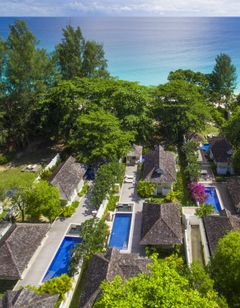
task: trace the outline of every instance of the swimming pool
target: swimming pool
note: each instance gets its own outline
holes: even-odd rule
[[[212,207],[213,205],[215,211],[219,212],[221,211],[221,207],[216,190],[214,187],[205,187],[205,193],[207,194],[208,198],[206,202],[204,203],[208,204],[212,204]]]
[[[43,279],[43,283],[44,282],[55,277],[57,277],[68,272],[69,267],[71,259],[71,253],[76,244],[80,243],[81,239],[78,237],[73,237],[65,236],[58,250],[45,275]]]
[[[209,144],[203,144],[201,148],[204,152],[208,153],[209,151]]]
[[[125,213],[119,213],[115,214],[115,217],[111,234],[110,238],[109,245],[110,248],[114,247],[120,250],[126,250],[128,249],[128,245],[130,230],[131,224],[132,214],[128,213],[124,214]]]

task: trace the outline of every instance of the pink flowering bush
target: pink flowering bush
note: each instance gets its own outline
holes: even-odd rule
[[[191,195],[193,201],[198,202],[200,205],[205,203],[208,197],[206,193],[205,194],[205,189],[204,185],[197,183],[193,182],[191,183],[190,183],[188,187],[190,191]]]

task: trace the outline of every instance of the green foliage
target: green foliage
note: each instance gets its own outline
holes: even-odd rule
[[[104,251],[104,244],[106,240],[107,232],[108,228],[104,221],[96,218],[93,218],[88,220],[81,224],[81,241],[74,249],[70,266],[69,273],[71,276],[78,272],[78,267],[80,260],[83,260],[84,258],[88,259],[95,253]]]
[[[125,166],[122,164],[116,162],[112,162],[112,163],[105,164],[103,165],[98,169],[95,184],[92,191],[92,196],[91,200],[93,204],[96,208],[100,208],[99,207],[106,196],[109,193],[113,190],[115,182],[116,183],[121,183],[123,180],[125,170]]]
[[[60,304],[65,298],[65,294],[71,290],[72,286],[72,278],[65,274],[62,275],[58,277],[56,277],[45,282],[38,288],[34,287],[31,287],[31,289],[35,290],[37,293],[42,294],[46,293],[51,294],[58,294],[60,295],[58,300],[56,304]]]
[[[171,71],[168,76],[168,80],[170,81],[177,80],[183,80],[190,83],[194,84],[202,88],[203,91],[206,92],[209,90],[209,76],[200,72],[195,72],[191,70],[185,70],[179,69],[175,71]]]
[[[77,201],[73,201],[71,205],[65,206],[64,207],[62,211],[61,212],[60,216],[64,217],[65,218],[71,217],[75,212],[77,207],[79,206],[79,202]]]
[[[75,30],[72,26],[68,25],[63,31],[63,35],[62,42],[56,46],[56,54],[55,56],[58,62],[63,78],[67,80],[73,79],[76,77],[108,77],[107,66],[107,62],[105,58],[103,46],[94,41],[86,41],[83,36],[80,28],[78,26]]]
[[[8,157],[6,155],[2,154],[0,154],[0,165],[2,165],[8,163]]]
[[[235,151],[233,158],[233,164],[234,172],[239,175],[240,175],[240,150],[236,150],[238,151]]]
[[[199,87],[194,84],[189,83],[183,80],[174,80],[164,85],[160,85],[157,89],[155,95],[155,100],[153,104],[153,111],[155,119],[158,123],[160,133],[164,140],[167,144],[183,144],[184,135],[194,131],[198,131],[204,129],[207,122],[211,117],[209,108],[204,96],[200,92]]]
[[[5,198],[5,194],[10,191],[10,190],[15,191],[22,188],[22,187],[26,187],[31,186],[36,177],[36,174],[27,171],[23,172],[20,169],[16,168],[12,168],[4,171],[0,172],[0,199],[4,199]]]
[[[216,58],[216,63],[213,70],[212,74],[210,76],[210,82],[211,90],[219,95],[220,97],[225,96],[229,99],[229,97],[233,94],[234,90],[236,87],[236,81],[237,77],[236,72],[236,68],[232,63],[230,56],[226,54],[220,53]],[[226,104],[227,106],[228,101],[227,99]]]
[[[59,214],[61,209],[60,198],[60,194],[57,188],[48,184],[48,182],[42,180],[39,182],[34,184],[30,187],[25,187],[19,190],[15,196],[15,203],[21,211],[22,217],[22,221],[24,221],[24,214],[28,214],[32,221],[39,221],[41,215],[42,215],[48,218],[50,222],[54,220]]]
[[[143,307],[200,307],[220,307],[218,304],[218,295],[212,289],[203,296],[198,290],[192,289],[188,279],[179,272],[179,261],[171,257],[164,260],[159,260],[153,255],[153,264],[150,266],[151,274],[142,273],[135,277],[129,279],[124,282],[120,276],[116,276],[113,281],[104,281],[101,286],[103,293],[99,300],[95,303],[94,307]]]
[[[180,199],[180,192],[178,191],[171,191],[166,195],[165,200],[165,202],[175,203],[179,201]]]
[[[154,192],[155,188],[155,185],[153,183],[145,181],[139,181],[138,186],[138,195],[142,198],[147,198],[152,196]]]
[[[237,107],[236,109],[229,119],[225,124],[223,129],[227,138],[236,148],[240,147],[240,107]]]
[[[89,184],[86,182],[85,182],[81,190],[78,194],[79,198],[80,197],[84,196],[88,191],[89,189]]]
[[[189,180],[196,182],[199,180],[200,174],[200,165],[198,161],[198,155],[197,153],[198,147],[197,143],[191,140],[189,141],[187,141],[182,147],[183,152],[185,156],[187,165],[184,171]]]
[[[116,195],[111,194],[108,201],[107,208],[109,211],[114,211],[117,203],[119,200],[119,196],[114,196]]]
[[[196,215],[201,218],[205,218],[204,217],[213,213],[214,213],[214,209],[212,205],[210,204],[202,204],[196,211]]]
[[[100,163],[117,160],[127,153],[133,139],[133,134],[130,132],[123,132],[120,126],[120,121],[112,114],[101,109],[97,111],[92,111],[87,114],[84,114],[77,119],[75,128],[71,136],[70,143],[80,161],[96,166]]]
[[[223,237],[219,242],[215,252],[211,260],[209,268],[211,276],[214,280],[216,289],[226,298],[228,303],[230,307],[239,307],[240,299],[240,231],[232,231]]]

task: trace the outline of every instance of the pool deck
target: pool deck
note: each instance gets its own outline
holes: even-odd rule
[[[130,252],[140,254],[141,256],[145,256],[145,249],[141,246],[139,245],[141,232],[142,210],[144,200],[140,198],[137,194],[137,181],[139,177],[138,166],[136,165],[134,166],[128,166],[127,165],[125,174],[134,176],[134,183],[123,183],[122,189],[121,191],[120,202],[124,203],[127,202],[133,202],[135,203],[134,210],[134,227],[132,236],[130,240],[129,245],[131,245],[130,250]]]
[[[86,220],[93,217],[92,212],[95,209],[91,205],[89,201],[90,197],[90,191],[86,196],[82,197],[79,205],[75,213],[69,218],[63,220],[58,218],[52,225],[52,226],[44,243],[41,247],[39,252],[32,262],[29,266],[28,270],[23,280],[19,280],[19,281],[15,287],[16,290],[19,286],[23,286],[30,285],[38,286],[41,282],[61,242],[68,229],[70,224],[80,224]],[[78,196],[75,200],[80,200]]]

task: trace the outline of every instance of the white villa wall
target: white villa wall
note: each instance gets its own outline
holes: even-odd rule
[[[108,196],[104,199],[99,208],[96,215],[97,218],[101,219],[104,214],[105,211],[109,200],[109,196],[107,195]]]
[[[55,166],[60,159],[60,156],[58,152],[55,156],[50,162],[43,170],[45,171],[50,169],[51,168]],[[39,182],[41,178],[41,176],[38,176],[35,180],[35,182]]]

